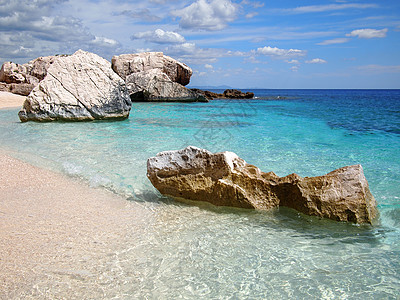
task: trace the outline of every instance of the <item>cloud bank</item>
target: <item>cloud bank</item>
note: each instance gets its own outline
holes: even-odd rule
[[[233,3],[229,0],[213,0],[209,1],[203,0],[197,0],[197,1],[182,9],[173,11],[172,15],[180,19],[179,24],[180,27],[185,29],[213,31],[222,29],[227,27],[228,23],[234,21],[236,18],[239,10],[238,5]]]
[[[92,34],[83,24],[81,20],[73,17],[54,14],[55,7],[60,5],[66,3],[66,0],[60,0],[56,1],[50,0],[25,1],[21,0],[15,0],[11,1],[0,1],[0,60],[16,60],[16,62],[24,62],[38,56],[70,53],[80,48],[90,51],[102,51],[105,53],[112,53],[120,44],[116,40],[109,38]]]
[[[286,59],[294,57],[299,57],[304,56],[308,53],[307,52],[303,50],[293,49],[282,49],[275,47],[265,46],[263,47],[258,49],[253,52],[259,55],[264,55],[280,59]]]
[[[165,31],[161,29],[157,29],[153,31],[140,32],[133,35],[131,37],[132,40],[139,39],[143,39],[148,42],[156,43],[161,44],[172,44],[183,43],[185,42],[185,38],[181,35],[178,33],[170,31]]]

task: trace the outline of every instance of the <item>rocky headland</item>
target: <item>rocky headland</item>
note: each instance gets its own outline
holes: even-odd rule
[[[285,177],[280,177],[272,172],[265,173],[255,166],[248,164],[234,153],[230,152],[212,153],[206,150],[190,146],[182,150],[161,152],[147,160],[147,175],[152,184],[163,194],[174,197],[197,201],[205,201],[217,206],[226,206],[267,210],[281,206],[292,208],[305,214],[340,221],[347,221],[357,223],[371,223],[377,214],[376,201],[371,193],[361,165],[356,165],[340,168],[322,176],[303,178],[296,174],[291,174]]]

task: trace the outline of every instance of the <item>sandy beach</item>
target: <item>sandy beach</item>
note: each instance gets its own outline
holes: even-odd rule
[[[22,107],[26,97],[24,96],[14,94],[7,92],[0,91],[0,109],[9,108]]]
[[[104,279],[105,274],[110,272],[109,266],[115,258],[116,254],[144,222],[146,213],[140,206],[105,190],[91,188],[83,183],[68,177],[29,165],[0,151],[0,299],[31,298],[73,298],[78,295],[82,298],[103,297],[107,294],[99,286]],[[20,106],[25,98],[7,93],[1,93],[0,108]]]

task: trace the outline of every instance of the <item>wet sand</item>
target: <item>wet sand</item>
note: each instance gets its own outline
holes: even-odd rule
[[[43,169],[38,168],[16,159],[0,151],[0,299],[41,298],[82,299],[107,297],[107,291],[101,288],[103,283],[113,281],[117,275],[113,265],[118,263],[117,257],[131,238],[141,234],[143,226],[148,220],[148,212],[141,206],[106,190],[92,188],[77,180]],[[20,96],[0,94],[0,108],[22,105],[23,100]]]

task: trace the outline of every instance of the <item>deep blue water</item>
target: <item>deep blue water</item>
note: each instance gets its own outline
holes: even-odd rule
[[[16,109],[0,110],[0,147],[15,156],[37,165],[78,177],[94,186],[103,186],[139,203],[154,214],[145,234],[131,243],[142,245],[138,248],[129,245],[121,258],[122,278],[132,286],[131,296],[141,298],[242,298],[253,298],[398,299],[400,292],[400,90],[254,90],[256,98],[251,100],[213,100],[208,103],[133,103],[130,119],[119,122],[53,123],[19,123]],[[214,152],[229,150],[266,172],[272,171],[281,176],[295,172],[302,176],[318,176],[346,165],[361,164],[373,194],[377,200],[380,216],[375,226],[359,226],[308,217],[288,209],[260,212],[189,206],[168,201],[158,194],[146,178],[146,159],[161,151],[179,149],[189,145],[202,147]],[[139,280],[129,276],[132,268],[144,277]],[[108,288],[118,297],[118,284]]]

